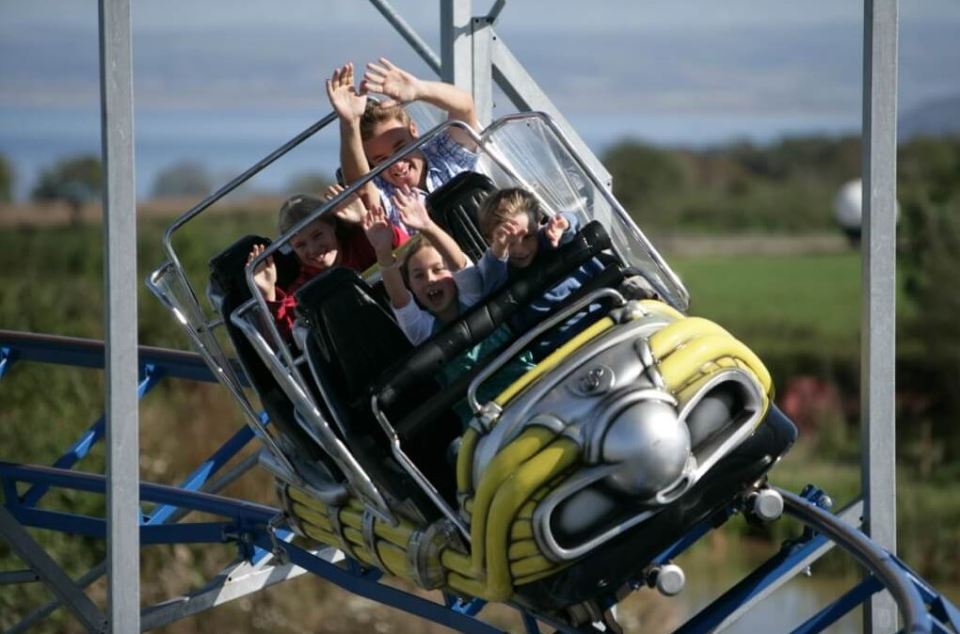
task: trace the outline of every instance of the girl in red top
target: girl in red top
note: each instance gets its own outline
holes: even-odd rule
[[[324,213],[297,233],[290,242],[300,267],[298,276],[284,289],[277,285],[277,270],[272,257],[268,257],[258,268],[254,275],[254,281],[264,297],[282,336],[289,339],[295,319],[294,309],[296,305],[295,292],[315,276],[335,266],[343,266],[362,272],[376,263],[376,254],[360,225],[366,212],[360,200],[355,196],[350,201],[331,211]],[[280,208],[277,231],[283,234],[322,205],[324,201],[308,195],[297,195],[288,199]],[[392,244],[395,249],[409,239],[406,232],[395,225],[391,225],[393,236]],[[248,256],[248,263],[265,251],[265,245],[255,245]],[[331,185],[324,195],[328,200],[344,190],[338,185]]]

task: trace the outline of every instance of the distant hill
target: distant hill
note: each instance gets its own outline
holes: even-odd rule
[[[926,102],[907,111],[900,116],[898,123],[898,136],[902,142],[918,136],[960,136],[960,94],[943,98]]]

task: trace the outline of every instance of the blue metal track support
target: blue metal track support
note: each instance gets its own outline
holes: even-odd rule
[[[345,569],[313,556],[310,552],[291,544],[282,544],[283,556],[293,563],[355,594],[362,596],[467,634],[502,634],[501,630],[479,620],[470,615],[459,612],[446,606],[354,574]],[[275,546],[266,535],[258,534],[256,544],[262,548],[269,549]]]
[[[834,602],[823,609],[799,627],[793,630],[793,634],[810,634],[823,631],[837,622],[855,608],[861,605],[871,596],[883,588],[882,584],[875,577],[869,576]]]
[[[183,489],[193,491],[199,490],[220,468],[246,446],[254,436],[252,431],[247,425],[239,430],[193,472],[182,481],[179,486]],[[172,505],[163,505],[155,509],[146,519],[146,524],[151,525],[163,524],[176,511],[177,507]]]
[[[56,468],[70,468],[86,456],[94,445],[102,438],[105,432],[105,414],[102,414],[95,423],[84,432],[79,439],[75,441],[67,451],[56,460],[52,466]],[[147,365],[143,372],[144,377],[138,385],[138,398],[142,399],[151,389],[157,385],[162,377],[162,371],[158,370],[152,365]],[[26,492],[23,497],[23,502],[28,506],[36,505],[49,488],[42,485],[36,485]]]
[[[188,491],[178,487],[140,482],[140,499],[144,501],[181,507],[266,525],[279,513],[278,509],[253,502],[232,499],[196,491]],[[51,486],[100,494],[104,494],[106,489],[106,476],[47,467],[24,465],[0,461],[0,479],[16,482],[44,483]],[[7,499],[6,506],[15,516],[26,508],[17,503],[16,499]],[[56,528],[56,526],[44,526],[44,528]]]
[[[0,377],[15,359],[101,369],[104,365],[104,345],[100,341],[0,330],[0,342],[6,343],[0,350]],[[141,380],[138,386],[138,398],[142,399],[164,378],[180,378],[215,383],[215,377],[199,356],[191,353],[141,346],[138,352],[141,365]],[[225,464],[238,454],[254,437],[249,427],[243,427],[181,483],[181,489],[198,490]],[[105,430],[105,415],[92,424],[51,467],[62,469],[71,468],[86,456],[94,445],[103,438]],[[20,497],[20,504],[29,507],[35,506],[50,486],[39,482]],[[163,524],[176,510],[177,506],[168,504],[154,509],[151,515],[143,520],[149,525]],[[14,492],[11,488],[7,492],[8,500]]]

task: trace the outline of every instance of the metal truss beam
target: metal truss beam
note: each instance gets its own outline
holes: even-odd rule
[[[0,506],[0,534],[6,540],[13,550],[31,569],[39,578],[78,619],[85,629],[91,632],[100,632],[105,630],[107,620],[97,607],[63,570],[27,532],[6,508]]]

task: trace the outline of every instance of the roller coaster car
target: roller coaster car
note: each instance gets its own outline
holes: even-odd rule
[[[545,114],[525,114],[498,120],[476,139],[482,172],[463,173],[427,197],[430,212],[474,258],[486,247],[476,225],[476,210],[485,195],[497,187],[519,184],[533,191],[548,212],[576,212],[583,225],[572,241],[541,254],[533,265],[417,348],[409,345],[388,308],[374,272],[366,277],[338,268],[316,277],[298,292],[297,346],[282,342],[252,285],[253,262],[243,272],[241,263],[255,238],[243,239],[211,262],[213,292],[244,370],[277,428],[266,439],[283,506],[292,526],[303,536],[341,549],[350,557],[428,589],[441,588],[458,595],[516,603],[555,614],[612,594],[644,575],[654,558],[699,522],[752,489],[795,440],[796,428],[771,404],[772,380],[759,358],[713,321],[686,316],[687,292],[625,212]],[[597,260],[603,270],[535,328],[510,341],[452,384],[442,385],[436,376],[445,363],[471,348],[581,266]],[[562,343],[493,399],[480,400],[481,388],[514,358],[573,325]],[[454,123],[446,123],[395,155],[397,160]],[[474,415],[465,428],[453,409],[465,401]],[[268,248],[267,258],[307,222],[303,222]],[[315,213],[335,207],[338,198]]]

